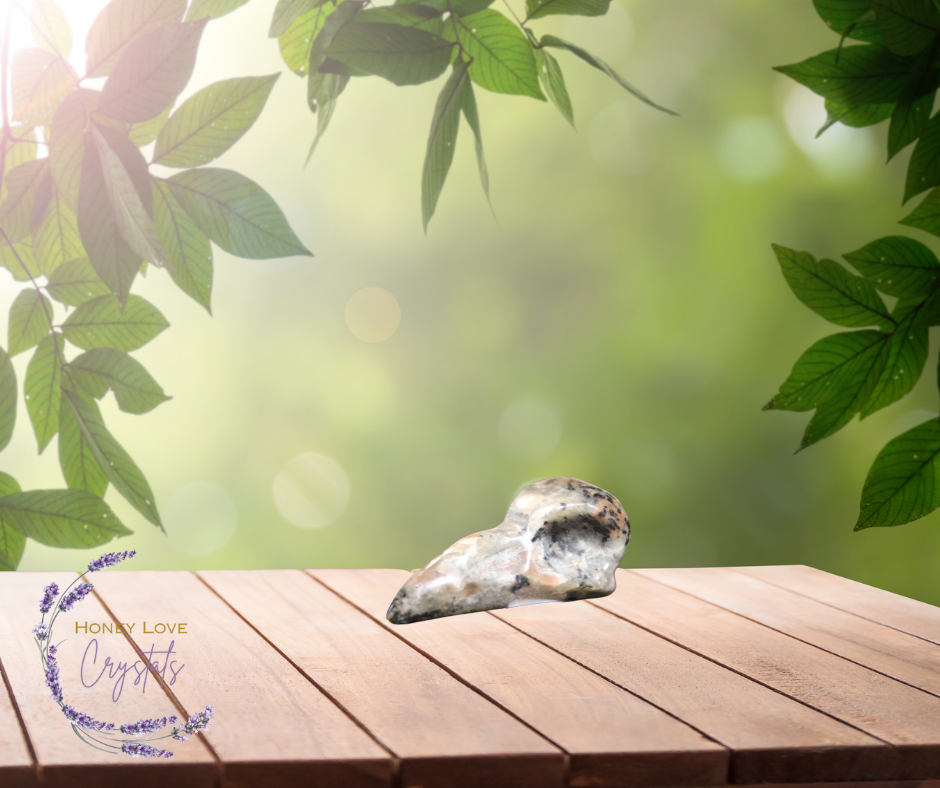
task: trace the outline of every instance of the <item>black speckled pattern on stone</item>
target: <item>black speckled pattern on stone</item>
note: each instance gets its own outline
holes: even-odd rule
[[[400,624],[545,601],[564,602],[610,595],[615,589],[615,574],[630,536],[630,522],[620,502],[607,491],[573,477],[556,477],[533,483],[522,490],[513,501],[503,522],[497,527],[464,537],[420,570],[415,571],[393,599],[386,617],[391,623]]]

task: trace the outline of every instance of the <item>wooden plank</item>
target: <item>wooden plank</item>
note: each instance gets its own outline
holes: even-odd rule
[[[877,774],[865,775],[873,779],[924,779],[940,777],[940,699],[930,695],[657,582],[632,571],[618,570],[618,589],[612,596],[590,602],[668,639],[891,744]]]
[[[0,573],[0,659],[33,746],[44,786],[79,788],[122,788],[127,786],[163,788],[168,784],[198,788],[212,788],[217,780],[217,767],[211,754],[198,738],[171,748],[175,754],[171,759],[145,759],[99,751],[82,742],[74,733],[46,686],[42,666],[31,631],[41,618],[38,607],[44,586],[55,580],[63,590],[76,578],[75,573]],[[120,723],[177,713],[169,697],[149,682],[146,695],[141,687],[125,686],[116,703],[112,699],[111,683],[84,688],[80,675],[83,656],[92,639],[98,641],[98,666],[107,655],[115,662],[133,663],[139,658],[121,636],[74,633],[75,623],[111,621],[93,593],[57,619],[54,638],[68,638],[60,647],[58,663],[66,702],[97,719]],[[90,679],[91,655],[84,674]]]
[[[737,567],[736,570],[856,615],[940,644],[940,608],[926,603],[880,589],[807,566],[795,565],[791,566],[769,566]]]
[[[309,573],[392,632],[422,651],[476,689],[535,728],[570,754],[569,786],[699,786],[724,784],[728,778],[728,751],[662,711],[578,665],[490,615],[464,615],[399,626],[388,624],[384,615],[392,599],[409,574],[396,569],[320,569]]]
[[[585,602],[520,607],[491,614],[681,719],[731,749],[731,782],[744,783],[861,779],[892,773],[881,768],[893,748],[867,735]]]
[[[29,751],[23,730],[20,724],[3,675],[2,661],[0,661],[0,784],[6,788],[24,788],[35,786],[38,781],[34,763]]]
[[[564,755],[559,749],[444,671],[306,574],[295,570],[264,570],[242,571],[219,570],[199,572],[200,576],[265,637],[400,759],[399,779],[403,788],[561,788],[564,774]]]
[[[191,572],[176,571],[103,573],[95,578],[96,590],[117,621],[140,622],[130,633],[138,651],[165,651],[172,643],[179,664],[185,666],[170,689],[190,715],[209,704],[214,707],[215,719],[204,735],[223,763],[223,785],[232,788],[256,788],[261,785],[301,784],[313,788],[377,788],[391,785],[393,759]],[[186,634],[155,633],[156,623],[171,624],[186,623]],[[172,593],[154,594],[154,588],[172,588]]]
[[[940,695],[940,646],[805,597],[728,568],[634,570],[639,574],[678,589],[735,613],[936,695]]]

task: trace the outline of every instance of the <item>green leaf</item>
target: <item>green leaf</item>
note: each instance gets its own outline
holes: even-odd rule
[[[13,356],[38,344],[51,330],[52,303],[33,288],[21,290],[11,305],[8,328],[9,354]]]
[[[214,19],[227,15],[248,2],[248,0],[194,0],[186,16],[186,21],[198,20],[204,18]]]
[[[896,55],[883,47],[873,45],[849,47],[838,50],[829,50],[799,63],[773,68],[839,105],[850,106],[865,104],[894,103],[904,89],[913,64],[913,59]]]
[[[898,236],[889,236],[872,242],[854,252],[842,256],[850,263],[881,292],[898,297],[924,296],[930,293],[940,278],[940,263],[931,250],[921,243],[910,238]]]
[[[422,177],[422,213],[425,232],[428,224],[433,215],[448,172],[452,162],[457,138],[460,115],[464,102],[464,93],[468,84],[469,65],[464,61],[459,59],[454,65],[452,72],[438,97],[432,119]]]
[[[167,182],[153,181],[154,209],[154,222],[164,247],[173,263],[169,273],[179,288],[211,313],[211,292],[213,273],[213,262],[211,246],[208,238],[193,222],[172,195]]]
[[[888,48],[896,54],[908,56],[917,54],[928,46],[940,31],[940,17],[931,0],[871,0],[871,7],[874,12]]]
[[[164,111],[157,116],[149,120],[138,123],[131,124],[127,124],[127,136],[134,145],[138,147],[142,147],[147,145],[155,140],[169,119],[172,107],[167,107]]]
[[[863,278],[852,274],[836,262],[824,259],[818,261],[811,255],[805,252],[799,252],[777,245],[772,246],[788,284],[799,299],[811,309],[824,318],[839,325],[850,327],[876,326],[890,328],[894,324],[882,299],[870,282]]]
[[[86,254],[80,238],[77,218],[57,188],[53,188],[49,207],[42,221],[33,231],[33,250],[38,269],[45,276],[50,277],[63,262],[82,257]]]
[[[805,411],[820,407],[832,398],[840,389],[845,379],[853,377],[855,368],[869,365],[889,339],[890,335],[874,330],[836,333],[817,341],[799,358],[787,380],[781,385],[779,393],[764,406],[764,410],[777,410]]]
[[[357,15],[364,5],[364,0],[345,0],[337,6],[336,11],[328,16],[323,23],[322,27],[312,41],[309,51],[309,60],[307,65],[308,77],[308,86],[307,90],[308,104],[312,111],[316,111],[316,98],[320,92],[321,83],[325,76],[318,71],[326,59],[325,50],[333,41],[339,31],[352,19]]]
[[[318,88],[314,100],[317,106],[317,131],[308,153],[305,165],[309,162],[321,138],[328,126],[335,108],[338,98],[348,83],[349,77],[344,75],[327,74],[320,79]]]
[[[892,104],[866,104],[850,107],[839,105],[826,99],[825,106],[827,113],[827,120],[816,134],[817,138],[826,130],[837,122],[850,127],[859,128],[874,125],[891,117],[896,105]]]
[[[314,42],[323,28],[326,20],[338,7],[331,2],[327,2],[322,4],[318,4],[310,10],[298,16],[278,39],[279,46],[282,58],[290,69],[295,73],[304,76],[308,73],[311,52]]]
[[[610,0],[526,0],[526,21],[552,15],[576,15],[593,17],[605,15],[609,10]]]
[[[24,383],[24,397],[27,409],[38,444],[38,450],[41,454],[58,430],[61,393],[61,367],[63,360],[61,345],[65,344],[58,334],[48,334],[39,344],[28,365]]]
[[[116,441],[106,428],[96,405],[85,401],[81,396],[67,389],[64,393],[93,455],[115,489],[148,520],[163,530],[151,488],[140,470],[124,449]]]
[[[539,48],[535,52],[540,84],[544,92],[570,124],[574,127],[573,107],[565,84],[563,74],[557,60],[546,50]]]
[[[83,89],[78,89],[65,98],[56,111],[51,122],[50,132],[48,164],[57,188],[69,207],[76,212],[79,204],[79,194],[84,145],[84,130],[89,121],[84,106],[89,103],[97,105],[97,92]]]
[[[13,140],[8,143],[6,159],[4,165],[4,181],[0,186],[0,204],[6,198],[7,190],[6,176],[17,166],[36,159],[37,150],[35,130],[11,126],[12,133],[25,139],[21,141]],[[25,140],[32,140],[32,143]]]
[[[271,197],[254,182],[236,172],[214,168],[199,168],[176,173],[167,182],[171,192],[199,229],[227,252],[244,258],[261,259],[310,254],[291,230],[283,214]]]
[[[891,440],[878,454],[868,474],[862,492],[859,517],[854,528],[856,531],[871,527],[886,527],[904,524],[924,516],[940,507],[940,420],[933,418]]]
[[[924,301],[919,311],[914,323],[914,327],[919,328],[940,325],[940,290],[937,290]]]
[[[329,56],[352,67],[384,78],[397,85],[410,85],[423,83],[439,77],[448,67],[454,43],[419,28],[384,23],[356,21],[342,26],[324,51]]]
[[[67,485],[70,489],[84,490],[101,498],[105,496],[109,481],[94,455],[89,442],[82,431],[74,411],[67,397],[60,397],[58,452],[60,466]]]
[[[486,9],[475,14],[463,17],[453,17],[453,25],[447,25],[445,31],[448,38],[458,40],[467,56],[472,58],[469,73],[470,79],[485,89],[500,93],[525,95],[542,100],[546,100],[540,89],[535,59],[531,45],[519,28],[503,15],[492,9]]]
[[[90,132],[98,151],[104,183],[118,227],[125,240],[138,256],[151,264],[161,267],[167,266],[168,258],[153,224],[152,217],[153,204],[151,188],[145,161],[137,148],[125,138],[106,129],[101,131],[95,129]],[[107,141],[103,134],[109,135]]]
[[[52,0],[33,0],[30,12],[30,17],[34,25],[33,34],[34,40],[38,46],[50,52],[67,60],[71,54],[72,40],[72,34],[66,18],[60,7]]]
[[[888,161],[892,158],[902,149],[920,137],[927,127],[934,101],[934,94],[931,93],[909,102],[897,104],[891,116],[888,138]]]
[[[489,182],[487,166],[485,160],[477,106],[471,83],[465,83],[462,107],[464,115],[474,134],[476,155],[481,182],[485,195],[489,201]]]
[[[62,327],[65,338],[77,347],[87,350],[102,347],[108,347],[130,352],[141,347],[165,330],[169,324],[161,313],[145,299],[135,295],[130,296],[123,311],[116,296],[106,295],[81,304],[68,316]]]
[[[444,23],[441,17],[444,11],[448,11],[446,1],[444,0],[441,9],[433,8],[423,4],[414,3],[405,5],[372,7],[361,11],[357,16],[357,22],[368,22],[387,23],[409,28],[416,27],[442,37]],[[453,7],[458,6],[454,2]]]
[[[33,205],[40,186],[48,170],[48,159],[44,158],[21,164],[9,172],[6,178],[7,196],[0,206],[0,224],[6,237],[14,243],[30,235]]]
[[[153,163],[171,167],[189,167],[203,165],[225,152],[246,133],[261,113],[279,73],[264,77],[251,77],[223,80],[204,88],[188,99],[175,111],[157,137]]]
[[[68,364],[70,379],[80,393],[101,399],[109,389],[113,391],[119,407],[124,412],[140,415],[149,412],[162,403],[170,399],[159,385],[139,362],[124,352],[109,348],[97,348],[81,354]]]
[[[163,26],[181,21],[186,10],[187,0],[112,0],[97,17],[88,34],[86,41],[87,65],[87,77],[92,78],[107,76],[111,73],[128,46],[136,39]]]
[[[12,571],[16,569],[25,550],[26,537],[18,531],[0,522],[0,571]],[[13,477],[0,471],[0,497],[14,493],[21,492],[21,487]]]
[[[845,34],[850,38],[871,43],[882,44],[884,40],[879,25],[872,15],[869,0],[812,0],[819,15],[827,25],[837,33]],[[847,33],[845,28],[851,28]]]
[[[15,372],[9,355],[0,347],[0,450],[4,449],[10,442],[15,426],[17,406],[17,385]]]
[[[904,202],[924,191],[940,184],[940,115],[936,115],[928,121],[913,151],[908,167],[904,197]]]
[[[21,282],[28,281],[31,277],[35,278],[41,276],[35,264],[32,253],[31,239],[28,238],[11,246],[0,240],[0,265],[8,270],[16,281]]]
[[[861,409],[862,419],[900,399],[911,391],[922,373],[928,350],[928,329],[924,327],[916,327],[917,310],[913,310],[906,318],[900,320],[884,351],[886,357],[884,369],[881,373],[870,396]]]
[[[0,497],[22,491],[21,487],[17,481],[10,475],[4,472],[0,472]]]
[[[833,391],[817,409],[804,433],[799,451],[833,434],[851,421],[870,399],[889,362],[890,335],[882,334],[873,344],[841,369],[832,380]]]
[[[568,50],[590,65],[608,75],[630,93],[648,105],[674,116],[678,114],[655,103],[641,91],[623,78],[604,61],[595,57],[583,49],[575,45],[551,35],[546,35],[541,38],[541,45]]]
[[[913,227],[940,236],[940,189],[933,189],[911,214],[901,220],[901,224]]]
[[[0,522],[43,544],[56,547],[87,548],[102,545],[114,538],[133,534],[120,521],[105,502],[93,494],[79,490],[38,490],[11,494],[0,498]]]
[[[46,287],[47,291],[52,298],[64,304],[71,306],[77,306],[92,299],[109,293],[108,287],[103,283],[86,258],[82,258],[66,262],[58,267],[52,274]]]
[[[208,19],[192,22],[170,24],[153,31],[132,42],[123,54],[106,83],[100,97],[97,112],[124,122],[134,123],[151,119],[173,104],[179,94],[187,84],[192,73],[201,36]]]
[[[112,169],[103,166],[99,144],[90,141],[84,148],[78,215],[78,225],[82,242],[92,266],[102,280],[123,302],[127,299],[134,279],[139,270],[142,257],[128,243],[110,194],[116,187],[113,183],[109,189],[108,180],[117,177]],[[125,174],[131,179],[140,200],[146,206],[149,201],[152,209],[152,195],[145,163],[139,152],[131,143],[116,136],[109,136],[109,140],[126,154],[126,160],[130,168],[125,167]],[[142,172],[137,171],[143,161]]]
[[[326,2],[328,0],[279,0],[274,13],[268,35],[272,38],[277,38],[285,34],[294,22],[301,16]]]
[[[15,121],[38,125],[47,123],[52,117],[59,103],[76,85],[78,78],[71,66],[63,59],[42,49],[34,48],[19,49],[13,56],[11,85],[12,97],[13,117]]]

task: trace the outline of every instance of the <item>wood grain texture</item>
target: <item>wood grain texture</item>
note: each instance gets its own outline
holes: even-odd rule
[[[929,692],[940,696],[940,645],[907,634],[769,584],[749,575],[727,568],[702,568],[698,569],[672,569],[634,570],[639,574],[678,589],[730,611]]]
[[[214,720],[203,735],[224,763],[222,786],[229,788],[278,788],[288,783],[319,788],[341,785],[350,788],[378,788],[392,784],[392,758],[191,572],[107,572],[95,577],[96,591],[118,621],[140,622],[131,632],[139,651],[166,651],[172,644],[179,673],[170,690],[190,715],[207,705],[214,706]],[[152,632],[157,622],[187,624],[185,634],[144,634],[144,625]],[[160,587],[172,588],[172,593],[153,593]]]
[[[35,765],[29,752],[24,732],[20,724],[10,695],[2,675],[3,671],[2,662],[0,660],[0,784],[6,788],[25,788],[36,785],[38,780]]]
[[[409,574],[405,571],[390,569],[309,569],[311,575],[364,611],[391,632],[410,643],[507,710],[534,727],[570,754],[569,786],[703,786],[725,784],[728,773],[728,751],[681,722],[487,614],[464,615],[399,626],[390,625],[384,618],[388,605]]]
[[[754,682],[585,602],[539,605],[492,612],[497,617],[699,729],[731,749],[731,782],[785,781],[790,782],[867,778],[882,764],[890,748],[882,742]]]
[[[49,573],[13,572],[0,574],[0,658],[36,754],[44,786],[76,788],[107,788],[184,786],[195,788],[210,788],[216,784],[216,762],[200,740],[172,747],[176,755],[171,759],[142,759],[98,751],[77,738],[45,684],[41,660],[30,630],[41,618],[38,608],[44,586],[54,580],[63,589],[75,579],[76,573]],[[61,614],[55,623],[54,640],[68,639],[59,646],[58,664],[66,702],[98,719],[121,723],[176,713],[170,698],[156,687],[145,695],[128,681],[117,702],[112,701],[111,681],[85,688],[80,677],[83,655],[93,639],[98,643],[96,675],[107,655],[114,661],[136,662],[137,656],[122,635],[88,635],[74,632],[75,623],[111,621],[93,593],[75,606],[71,612]],[[90,653],[85,665],[85,678],[89,684],[93,679]]]
[[[319,686],[400,759],[399,778],[403,788],[562,788],[565,755],[548,741],[476,693],[303,572],[292,570],[219,571],[202,571],[198,575]]]
[[[865,776],[880,779],[928,779],[940,773],[940,699],[930,695],[657,582],[632,571],[618,570],[618,590],[612,595],[589,603],[629,620],[695,652],[896,746],[888,749],[878,771]]]
[[[806,566],[795,565],[791,566],[771,566],[737,567],[738,571],[817,600],[845,611],[940,644],[940,608],[935,606]]]

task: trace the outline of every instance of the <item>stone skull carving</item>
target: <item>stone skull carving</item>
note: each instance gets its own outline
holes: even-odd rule
[[[619,501],[607,491],[573,477],[556,477],[532,483],[517,494],[500,526],[464,537],[420,570],[416,570],[397,593],[388,610],[387,619],[394,624],[406,624],[429,619],[547,601],[562,602],[610,595],[616,588],[615,574],[630,536],[629,520]]]

